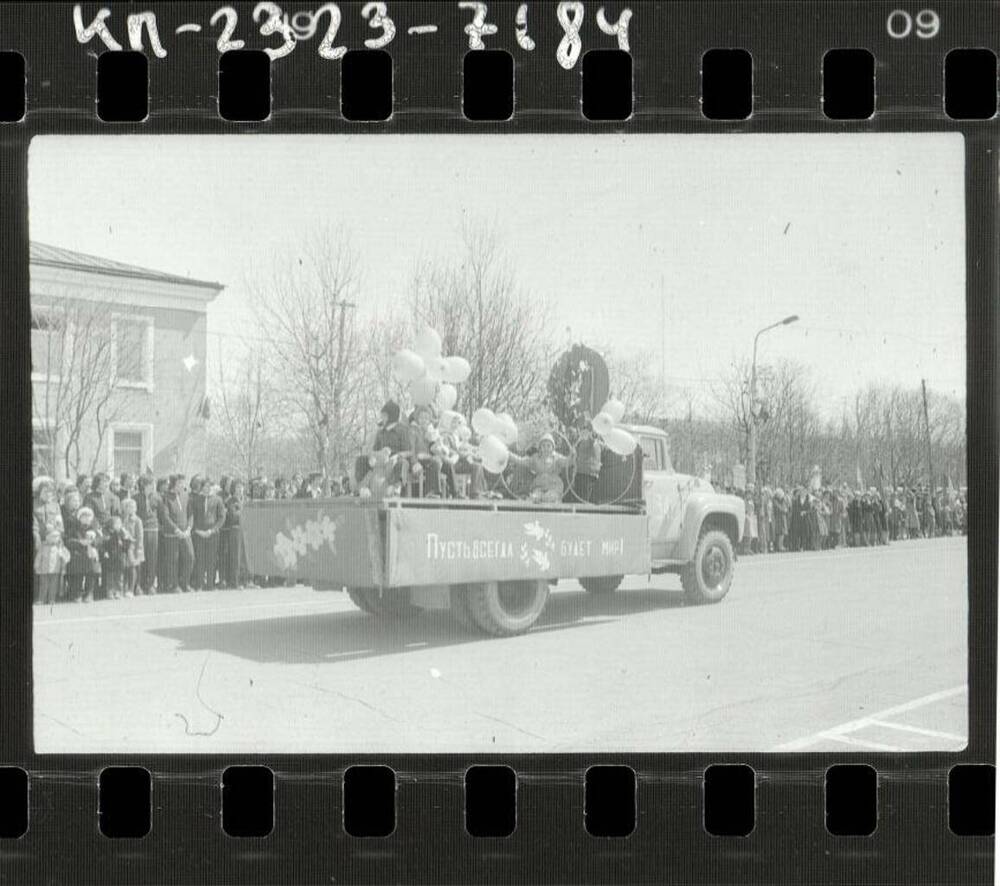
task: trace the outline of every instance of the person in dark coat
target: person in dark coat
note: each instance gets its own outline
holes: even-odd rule
[[[191,587],[196,590],[213,590],[218,562],[219,534],[225,522],[226,516],[226,509],[215,487],[206,479],[200,479],[196,490],[194,477],[189,503],[194,551],[194,568]]]
[[[171,476],[159,510],[158,518],[162,533],[160,541],[164,554],[164,590],[169,593],[181,592],[186,594],[190,589],[190,578],[194,560],[194,554],[191,539],[191,525],[188,514],[188,501],[186,477],[180,473]]]
[[[220,533],[220,574],[222,586],[229,589],[243,589],[243,562],[244,558],[241,519],[244,495],[242,482],[236,479],[231,486],[230,494],[225,503],[226,514],[224,523]]]
[[[136,496],[136,513],[142,524],[143,530],[143,545],[144,561],[139,565],[138,587],[147,595],[156,593],[156,581],[160,563],[159,554],[159,536],[160,532],[158,514],[162,502],[160,497],[153,487],[154,481],[151,475],[141,475],[138,480]]]
[[[83,505],[93,510],[95,527],[103,533],[107,531],[110,520],[113,516],[120,516],[120,504],[117,495],[111,492],[109,476],[104,472],[93,475],[91,483],[91,489],[84,499]],[[107,583],[108,578],[107,570],[100,572],[99,591],[99,597],[107,599],[110,595],[110,589]]]
[[[775,492],[773,500],[773,520],[774,548],[775,552],[785,552],[785,539],[788,533],[788,519],[789,505],[783,489],[779,487]]]

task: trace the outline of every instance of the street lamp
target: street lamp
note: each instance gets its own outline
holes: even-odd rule
[[[756,484],[757,417],[755,409],[756,397],[756,375],[757,347],[759,338],[763,333],[781,326],[787,326],[799,320],[798,315],[790,315],[779,321],[763,328],[758,331],[754,338],[750,390],[750,430],[749,453],[749,469],[747,473],[747,481]]]

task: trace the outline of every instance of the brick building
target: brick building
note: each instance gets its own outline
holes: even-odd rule
[[[31,334],[33,413],[33,454],[36,472],[47,472],[59,478],[98,471],[139,473],[151,468],[158,476],[177,470],[192,472],[203,460],[206,416],[205,373],[207,338],[207,307],[223,288],[220,284],[191,279],[33,242],[30,249]]]

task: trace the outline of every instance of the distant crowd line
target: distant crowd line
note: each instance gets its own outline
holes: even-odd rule
[[[746,511],[742,554],[756,554],[884,545],[894,541],[968,534],[967,499],[964,491],[951,488],[934,492],[926,485],[857,488],[851,489],[849,485],[812,487],[795,485],[787,494],[782,487],[758,486],[750,482],[744,490],[724,489],[745,499]]]

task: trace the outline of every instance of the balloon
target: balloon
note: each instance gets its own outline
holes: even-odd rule
[[[494,474],[500,474],[506,469],[509,459],[509,451],[506,445],[498,436],[488,435],[480,442],[479,451],[483,464],[486,470]]]
[[[607,401],[601,411],[609,416],[614,424],[621,422],[625,412],[625,405],[618,399],[612,398]]]
[[[592,419],[592,425],[595,433],[603,437],[613,430],[615,422],[608,413],[602,411]]]
[[[471,373],[471,367],[468,361],[459,356],[451,356],[445,359],[446,367],[442,377],[445,381],[455,384],[460,384],[466,381]]]
[[[603,435],[604,442],[612,451],[621,456],[628,456],[635,450],[638,444],[635,438],[628,432],[620,428],[613,428],[608,433]]]
[[[444,377],[447,367],[447,362],[444,358],[431,356],[424,359],[428,377],[435,381],[441,381]]]
[[[442,383],[439,387],[435,400],[438,407],[443,411],[451,411],[457,402],[458,393],[454,385],[447,383]]]
[[[416,406],[429,406],[434,400],[437,389],[437,383],[425,376],[410,383],[410,393],[413,401]]]
[[[496,417],[492,411],[484,407],[474,411],[472,418],[472,426],[476,433],[484,437],[493,433],[494,428],[496,421]]]
[[[501,413],[496,416],[496,434],[507,446],[512,445],[518,441],[518,428],[512,417],[507,413]]]
[[[420,355],[410,349],[403,349],[396,353],[392,360],[392,375],[400,382],[405,384],[414,381],[422,376],[425,372],[425,361]]]
[[[440,335],[432,328],[428,326],[421,331],[416,338],[414,345],[414,350],[425,358],[430,357],[440,357],[442,349],[442,341]]]

